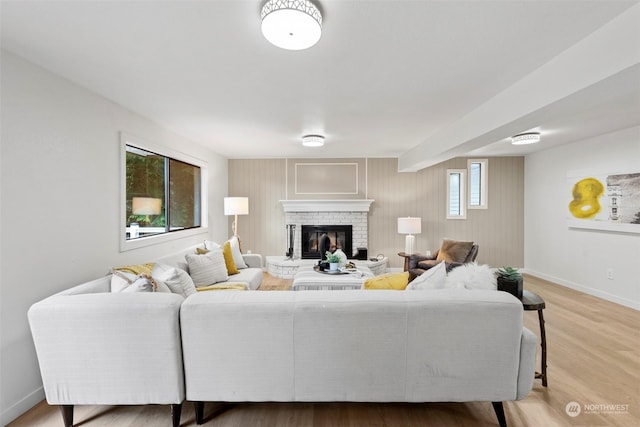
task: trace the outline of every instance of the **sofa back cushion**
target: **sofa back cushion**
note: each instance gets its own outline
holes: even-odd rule
[[[365,291],[251,292],[217,292],[197,293],[185,301],[181,309],[181,321],[187,381],[187,400],[246,401],[258,400],[406,402],[443,401],[500,401],[516,399],[522,331],[522,304],[508,293],[482,290],[443,289],[427,292]],[[273,350],[261,353],[260,363],[255,363],[255,348],[267,347]]]

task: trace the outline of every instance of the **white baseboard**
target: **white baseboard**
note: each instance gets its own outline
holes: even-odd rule
[[[16,403],[2,411],[0,418],[0,425],[5,426],[23,414],[43,400],[45,399],[43,387],[40,387]]]
[[[640,302],[621,297],[596,289],[588,287],[569,281],[543,273],[527,269],[523,269],[522,272],[575,290],[612,302],[640,311]]]

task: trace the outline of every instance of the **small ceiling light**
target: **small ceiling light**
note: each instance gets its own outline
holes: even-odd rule
[[[322,28],[322,16],[317,7],[307,0],[269,0],[263,7],[261,13],[262,23],[261,27],[264,37],[271,43],[278,47],[289,50],[302,50],[312,47],[320,40]]]
[[[306,135],[302,137],[302,142],[303,146],[308,147],[320,147],[324,145],[324,137],[319,135]]]
[[[528,133],[524,133],[516,135],[511,137],[511,141],[513,145],[524,145],[529,144],[536,143],[540,141],[540,133],[536,132],[532,132]]]

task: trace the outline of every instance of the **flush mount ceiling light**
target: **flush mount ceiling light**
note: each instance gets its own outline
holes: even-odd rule
[[[324,137],[319,135],[306,135],[302,137],[302,142],[303,146],[308,147],[320,147],[324,145]]]
[[[516,135],[511,137],[511,141],[513,145],[524,145],[529,144],[536,143],[540,141],[540,133],[536,132],[532,132],[528,133],[524,133]]]
[[[263,7],[261,13],[262,23],[261,27],[264,37],[271,43],[278,47],[289,50],[302,50],[312,47],[320,40],[322,28],[322,16],[317,7],[307,0],[269,0]]]

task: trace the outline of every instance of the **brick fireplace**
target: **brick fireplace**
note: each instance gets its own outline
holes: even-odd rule
[[[373,199],[362,199],[352,200],[346,199],[344,200],[281,200],[285,214],[285,224],[295,224],[294,249],[294,257],[299,260],[302,256],[302,225],[311,225],[315,226],[322,225],[351,225],[351,252],[346,255],[352,257],[358,248],[368,248],[368,213]]]

